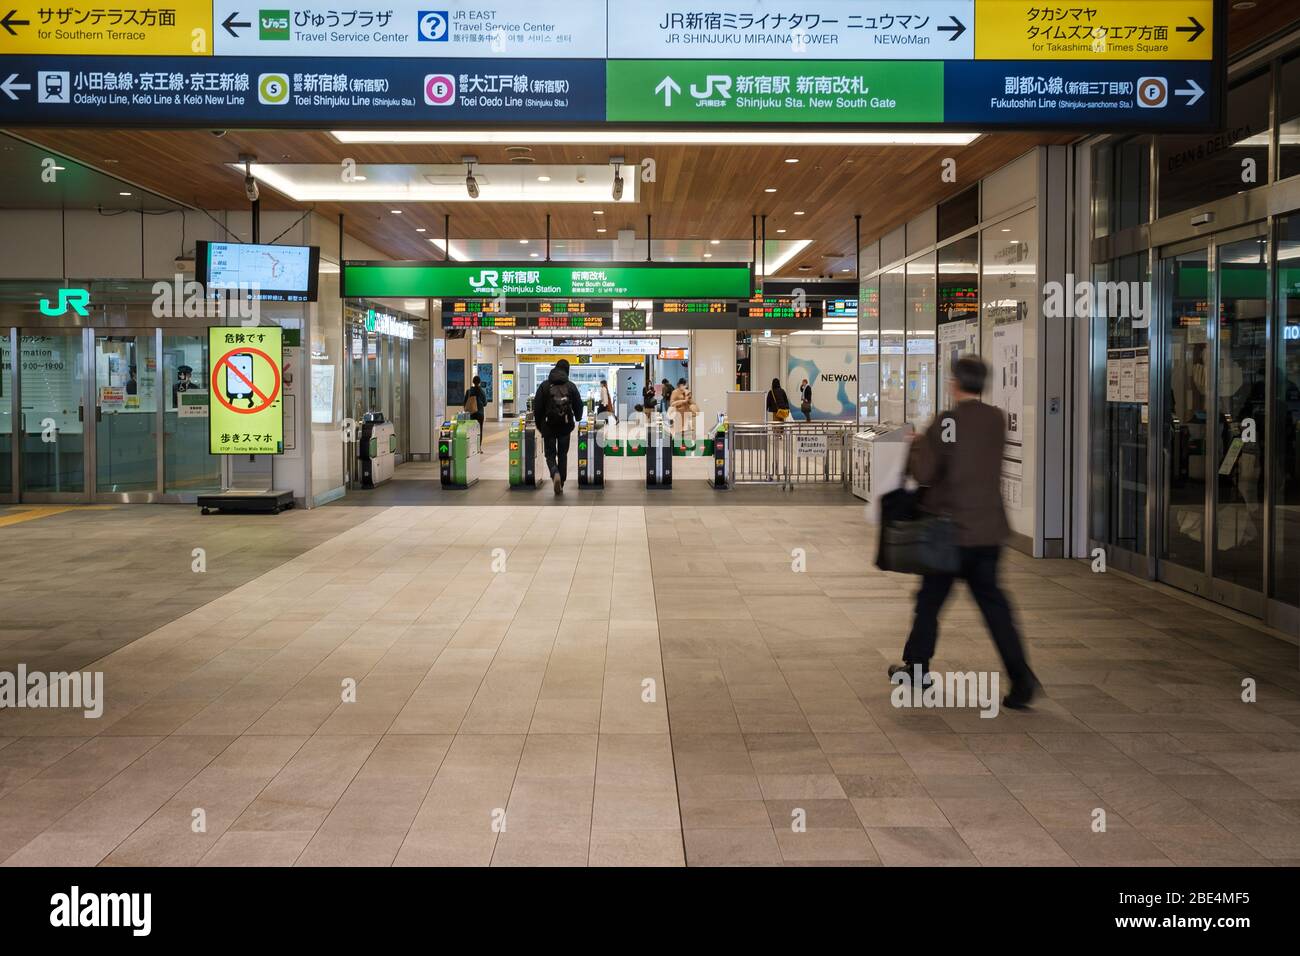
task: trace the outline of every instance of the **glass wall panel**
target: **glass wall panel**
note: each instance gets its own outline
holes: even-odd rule
[[[1280,93],[1278,107],[1278,114],[1280,122],[1280,178],[1286,178],[1300,174],[1300,55],[1284,62],[1280,68]]]
[[[1208,433],[1210,364],[1211,358],[1208,340],[1209,294],[1208,251],[1198,250],[1162,261],[1162,307],[1168,345],[1164,363],[1169,375],[1169,388],[1161,398],[1165,403],[1168,426],[1166,457],[1166,496],[1164,538],[1159,557],[1193,570],[1205,570],[1205,499],[1210,446]]]
[[[1269,110],[1271,95],[1271,73],[1265,71],[1234,84],[1229,90],[1227,108],[1228,128],[1216,134],[1165,136],[1159,138],[1158,216],[1164,217],[1241,192],[1268,181]],[[1249,180],[1243,168],[1243,160],[1254,160],[1253,181]]]
[[[163,339],[163,394],[167,397],[164,409],[164,487],[166,492],[187,493],[219,491],[221,486],[221,457],[209,454],[209,440],[207,408],[208,392],[207,372],[208,362],[206,335],[165,335]]]
[[[21,335],[19,339],[22,415],[22,472],[23,491],[80,493],[85,491],[84,354],[82,332],[78,330],[69,334]]]
[[[1218,278],[1219,289],[1217,423],[1220,437],[1217,458],[1214,577],[1253,590],[1263,590],[1263,508],[1268,446],[1267,436],[1266,373],[1268,361],[1267,317],[1268,243],[1265,238],[1253,238],[1218,247]]]
[[[979,325],[979,279],[978,272],[979,236],[974,234],[938,249],[936,357],[938,384],[936,399],[938,411],[949,406],[948,380],[950,366],[955,359],[966,354],[978,354],[980,350]]]
[[[977,226],[979,217],[979,185],[970,187],[951,199],[939,204],[937,210],[937,241],[941,242],[952,236]]]
[[[920,429],[927,426],[936,413],[935,335],[936,323],[935,284],[935,254],[931,253],[908,263],[906,275],[906,419]]]
[[[880,315],[880,277],[872,277],[862,281],[859,296],[859,362],[858,379],[859,401],[859,422],[879,422],[880,383],[879,379]]]
[[[904,384],[906,372],[905,357],[905,271],[902,265],[881,274],[880,361],[880,418],[882,422],[901,423],[905,421]]]
[[[1039,298],[1037,275],[1037,213],[1032,209],[983,229],[980,291],[982,307],[982,356],[991,368],[986,400],[1003,411],[1007,426],[1001,490],[1013,531],[1031,538],[1034,534],[1035,479],[1033,466],[1037,394],[1034,369],[1038,360],[1036,326]]]
[[[12,493],[13,459],[14,446],[13,439],[13,411],[14,377],[11,335],[10,328],[0,326],[0,494],[8,495]]]
[[[1272,596],[1288,604],[1300,606],[1300,215],[1281,218],[1278,228],[1277,255],[1277,313],[1281,339],[1281,362],[1276,377],[1276,417],[1274,466]]]
[[[1119,288],[1129,290],[1129,306],[1117,309],[1109,297],[1097,296],[1092,319],[1102,337],[1100,353],[1093,359],[1104,367],[1108,386],[1098,397],[1094,407],[1103,427],[1093,430],[1094,470],[1093,489],[1098,495],[1091,534],[1096,540],[1140,554],[1147,552],[1146,525],[1150,378],[1149,329],[1145,322],[1135,322],[1131,295],[1140,295],[1142,306],[1151,307],[1145,254],[1137,254],[1095,267],[1093,274],[1096,289]]]
[[[1150,217],[1150,136],[1137,136],[1107,142],[1096,147],[1093,152],[1093,214],[1094,236],[1103,236],[1148,222]]]

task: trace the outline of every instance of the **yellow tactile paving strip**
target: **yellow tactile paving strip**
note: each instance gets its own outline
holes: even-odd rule
[[[43,505],[39,506],[19,506],[14,510],[0,509],[0,528],[75,510],[108,510],[116,506],[110,505]]]

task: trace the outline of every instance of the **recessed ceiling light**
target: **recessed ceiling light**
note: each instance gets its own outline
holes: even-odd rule
[[[599,216],[604,215],[604,211],[602,210],[595,210],[594,209],[593,214]]]
[[[716,239],[714,239],[709,241],[712,245],[716,245],[720,244],[720,240]]]
[[[842,268],[841,271],[843,273],[847,273],[853,271],[851,268]]]
[[[535,252],[531,252],[529,256],[534,258],[539,257],[539,253]]]
[[[537,176],[538,182],[551,182],[551,177],[545,175]]]
[[[805,211],[800,210],[793,213],[796,216],[801,216],[805,215]]]
[[[797,164],[800,159],[791,157],[792,158],[787,158],[783,161],[788,164]]]
[[[398,209],[394,209],[390,212],[395,215],[399,215],[402,214],[402,210]]]
[[[120,191],[118,196],[128,197],[132,195],[132,193],[128,191]]]
[[[1005,232],[1009,232],[1012,230],[1008,227],[1006,228],[1002,228],[1001,231],[1005,233]]]
[[[776,230],[778,234],[783,234],[787,232],[786,228],[781,228]]]
[[[604,228],[597,228],[596,232],[601,233],[605,233],[607,230]]]
[[[524,239],[519,239],[519,244],[523,245],[527,245],[529,241],[530,240]]]
[[[768,187],[764,189],[764,193],[774,193],[778,190],[774,187]]]
[[[415,231],[418,233],[424,233],[427,229],[423,227],[417,227]]]

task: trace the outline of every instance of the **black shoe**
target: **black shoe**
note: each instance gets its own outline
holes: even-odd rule
[[[551,474],[552,482],[555,496],[562,494],[563,484],[558,472]]]
[[[892,683],[896,674],[903,674],[909,686],[913,682],[916,668],[920,667],[923,674],[922,685],[924,689],[933,685],[933,676],[929,671],[928,663],[919,663],[904,662],[904,663],[891,665],[887,671]]]
[[[1011,690],[1003,699],[1003,706],[1010,709],[1019,710],[1028,708],[1031,701],[1036,695],[1039,685],[1037,679],[1032,677],[1013,683]]]

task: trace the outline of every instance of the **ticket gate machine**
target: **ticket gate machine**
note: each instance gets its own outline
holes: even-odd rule
[[[382,412],[367,412],[364,417],[357,444],[358,466],[362,487],[373,488],[392,478],[395,471],[397,440],[393,424],[385,421]]]
[[[725,417],[720,414],[718,423],[714,432],[712,440],[713,460],[714,471],[709,479],[710,486],[717,490],[726,490],[730,487],[727,439],[728,426]]]
[[[509,433],[509,485],[512,490],[532,490],[538,486],[537,463],[540,446],[535,424],[529,411],[524,416],[512,423]]]
[[[439,431],[438,444],[441,483],[443,488],[466,489],[478,481],[481,456],[479,446],[479,424],[462,413],[454,420],[444,421]]]
[[[589,489],[604,489],[604,453],[603,422],[592,423],[589,416],[588,420],[577,423],[577,433],[578,447],[577,452],[579,487]]]
[[[671,434],[667,426],[662,422],[656,422],[648,425],[645,448],[646,466],[646,489],[662,488],[667,489],[672,487],[672,467],[673,451]]]

